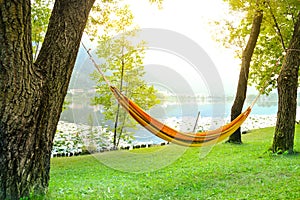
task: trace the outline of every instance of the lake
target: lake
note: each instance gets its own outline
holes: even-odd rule
[[[172,127],[176,128],[183,131],[191,131],[195,125],[196,120],[198,112],[200,111],[200,118],[199,123],[205,121],[206,125],[209,130],[216,127],[209,127],[212,123],[207,121],[214,119],[223,119],[217,126],[223,125],[230,117],[230,111],[232,104],[231,102],[223,103],[211,103],[201,103],[197,104],[193,103],[181,104],[171,104],[173,103],[158,105],[148,111],[150,115],[158,119]],[[72,105],[66,110],[62,114],[60,120],[72,123],[80,124],[84,124],[96,126],[102,125],[103,126],[108,126],[113,124],[108,122],[103,123],[103,116],[99,107],[90,106],[86,104],[82,105],[78,104],[79,105]],[[265,101],[258,101],[252,110],[251,116],[255,116],[276,115],[277,111],[277,102]],[[153,135],[143,128],[139,126],[138,130],[134,130],[136,139],[134,142],[138,142],[159,143],[164,141]],[[250,102],[245,102],[245,106],[250,105]]]

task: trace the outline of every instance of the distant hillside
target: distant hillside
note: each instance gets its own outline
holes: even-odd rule
[[[174,71],[173,73],[169,68],[165,66],[155,65],[145,65],[145,74],[144,79],[146,82],[151,84],[158,88],[156,89],[167,89],[177,94],[193,94],[193,90],[183,78],[177,73]],[[94,86],[97,84],[91,79],[90,74],[96,70],[94,66],[84,49],[81,47],[79,50],[77,58],[69,86],[69,89],[82,89],[86,90],[94,88]],[[100,62],[95,53],[92,53],[97,62]]]
[[[77,58],[72,75],[69,86],[69,89],[92,89],[95,85],[95,81],[94,81],[90,78],[90,74],[94,72],[95,68],[92,63],[84,49],[84,48],[81,47],[79,50]],[[93,57],[94,55],[96,59],[96,55],[93,52]]]

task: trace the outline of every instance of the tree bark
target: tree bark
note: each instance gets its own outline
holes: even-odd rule
[[[19,199],[23,197],[28,197],[31,190],[36,194],[43,194],[47,191],[49,179],[50,159],[54,136],[71,75],[75,62],[83,31],[94,0],[82,0],[56,1],[53,10],[44,42],[37,60],[33,63],[31,32],[30,0],[17,1],[7,0],[0,2],[0,96],[0,199]]]
[[[295,25],[293,35],[288,48],[278,79],[278,95],[279,97],[278,102],[278,106],[277,119],[274,137],[272,147],[272,151],[275,153],[282,153],[284,152],[293,153],[294,140],[295,124],[297,104],[298,73],[299,69],[300,61],[300,12],[299,12],[297,21]]]
[[[247,84],[248,78],[251,59],[253,54],[260,31],[260,29],[263,17],[263,11],[258,9],[255,13],[252,23],[252,26],[249,39],[248,40],[246,47],[243,51],[242,56],[242,61],[238,84],[237,88],[236,95],[233,105],[231,109],[231,120],[234,120],[237,116],[241,114],[246,97],[247,89]],[[240,144],[242,143],[241,136],[241,132],[239,127],[229,138],[227,142]]]

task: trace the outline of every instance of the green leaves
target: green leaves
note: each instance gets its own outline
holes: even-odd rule
[[[138,32],[134,23],[134,18],[128,6],[118,4],[118,6],[114,5],[112,6],[116,9],[109,13],[109,20],[100,26],[103,28],[102,33],[98,38],[97,55],[102,62],[100,65],[110,82],[128,97],[134,101],[143,108],[147,110],[159,102],[156,98],[156,91],[153,86],[148,86],[142,78],[145,74],[144,69],[143,62],[146,46],[144,41],[140,41],[136,38],[137,32]],[[95,73],[91,75],[97,82],[97,95],[93,100],[93,104],[98,104],[102,105],[105,111],[104,112],[105,120],[114,121],[118,125],[115,130],[112,126],[110,130],[118,132],[118,138],[130,139],[132,134],[129,130],[136,127],[137,124],[130,118],[126,114],[124,110],[120,110],[114,97],[105,83],[102,77]],[[127,134],[121,134],[125,132]]]
[[[230,5],[231,11],[231,15],[236,16],[232,21],[228,20],[224,22],[218,22],[215,24],[222,26],[222,30],[221,38],[216,38],[216,40],[222,43],[226,47],[235,49],[236,55],[237,57],[241,58],[243,48],[245,48],[246,41],[249,36],[251,24],[255,10],[262,10],[264,15],[260,33],[252,59],[251,67],[249,77],[249,83],[256,86],[259,91],[265,88],[264,93],[268,94],[273,88],[277,86],[276,80],[283,61],[283,55],[288,44],[291,38],[296,17],[300,7],[300,4],[298,0],[287,0],[265,1],[255,0],[257,1],[249,0],[223,0]],[[237,18],[241,17],[239,22],[237,25]]]
[[[270,1],[266,6],[264,18],[260,35],[252,60],[252,69],[250,72],[250,80],[252,84],[256,85],[258,90],[267,86],[268,86],[264,91],[267,95],[273,88],[277,87],[277,78],[282,65],[283,60],[285,53],[285,49],[288,45],[292,35],[295,21],[293,20],[293,16],[296,16],[297,12],[297,1],[280,1]]]
[[[31,12],[32,32],[33,50],[33,54],[34,60],[36,59],[42,43],[44,40],[49,20],[51,13],[52,6],[54,2],[53,0],[32,0],[31,3],[31,8],[32,8]]]

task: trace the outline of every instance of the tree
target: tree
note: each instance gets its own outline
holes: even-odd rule
[[[292,37],[288,48],[284,60],[278,79],[278,97],[279,95],[278,108],[277,119],[274,137],[272,147],[272,151],[275,153],[285,153],[283,152],[293,153],[294,142],[295,124],[297,104],[298,73],[299,69],[300,61],[300,13],[299,11],[297,22],[295,25]]]
[[[0,199],[18,199],[29,195],[32,190],[39,194],[45,193],[48,187],[50,163],[50,158],[53,140],[59,118],[80,43],[81,37],[91,8],[95,0],[84,0],[56,1],[54,5],[43,44],[35,63],[33,61],[31,33],[31,18],[30,11],[31,5],[29,0],[17,1],[11,1],[7,0],[0,3],[1,16],[0,22],[0,133]]]
[[[259,37],[258,36],[253,54],[248,61],[251,65],[251,69],[246,70],[242,67],[240,73],[238,86],[235,101],[232,107],[231,118],[235,118],[242,109],[246,95],[247,81],[250,85],[255,84],[260,93],[268,94],[276,85],[276,77],[279,72],[282,59],[282,52],[284,49],[284,44],[288,41],[291,36],[291,31],[295,22],[294,18],[296,16],[298,1],[294,0],[280,1],[257,1],[255,2],[247,0],[240,1],[232,0],[225,0],[231,7],[231,11],[236,16],[242,16],[238,26],[235,25],[237,21],[225,21],[225,31],[230,33],[226,36],[220,39],[226,47],[234,48],[238,56],[241,54],[242,66],[246,49],[241,52],[242,47],[247,46],[245,42],[249,35],[247,34],[250,32],[249,27],[253,27],[253,23],[251,24],[251,19],[254,23],[253,17],[255,12],[262,11],[264,16],[261,22]],[[229,142],[234,142],[241,143],[241,138],[240,129],[229,138]],[[250,43],[251,35],[248,40]],[[285,27],[283,30],[279,27]],[[256,4],[260,4],[259,8]],[[249,81],[248,78],[248,72],[249,74]]]
[[[35,194],[43,194],[47,191],[49,179],[50,159],[54,136],[71,75],[74,66],[82,35],[94,0],[81,0],[55,1],[43,43],[35,62],[33,58],[31,15],[31,0],[14,1],[7,0],[0,3],[0,92],[0,199],[18,199],[29,196],[30,190]]]
[[[133,16],[127,5],[122,8],[119,8],[114,14],[114,19],[110,21],[104,29],[105,34],[102,35],[99,40],[97,56],[105,62],[100,65],[104,72],[108,72],[107,77],[114,86],[118,87],[120,91],[145,109],[149,109],[159,102],[156,98],[156,91],[153,86],[148,86],[142,79],[144,73],[143,59],[145,47],[145,43],[144,41],[134,44],[130,40],[136,37],[137,31],[133,26]],[[114,147],[117,148],[119,144],[121,137],[127,139],[132,137],[129,128],[136,128],[136,123],[130,118],[128,118],[126,112],[120,108],[120,105],[115,103],[115,98],[107,85],[101,76],[97,72],[92,75],[98,81],[97,90],[97,95],[93,100],[93,104],[99,104],[104,106],[104,112],[105,120],[109,120],[114,121],[114,126],[111,128],[114,133],[113,142]],[[127,135],[123,135],[126,130]]]
[[[255,12],[252,14],[249,10],[248,15],[252,15],[253,20],[251,26],[250,35],[249,33],[249,38],[245,47],[242,52],[242,58],[241,67],[236,94],[234,102],[231,108],[231,120],[233,120],[238,116],[241,114],[246,97],[247,91],[247,87],[248,81],[249,71],[251,60],[258,37],[260,32],[260,28],[262,23],[263,17],[263,11],[261,7],[261,4],[258,0],[255,5]],[[240,144],[242,143],[241,136],[241,131],[239,127],[229,138],[227,142]]]
[[[243,49],[242,58],[241,69],[240,71],[238,85],[234,102],[231,109],[231,120],[233,120],[238,116],[241,114],[246,97],[247,91],[247,84],[248,78],[251,59],[253,54],[260,31],[260,29],[263,17],[263,11],[259,9],[254,13],[254,14],[251,31],[250,34],[247,44],[244,50]],[[239,127],[229,138],[227,142],[234,143],[242,143],[241,136],[241,132]]]

